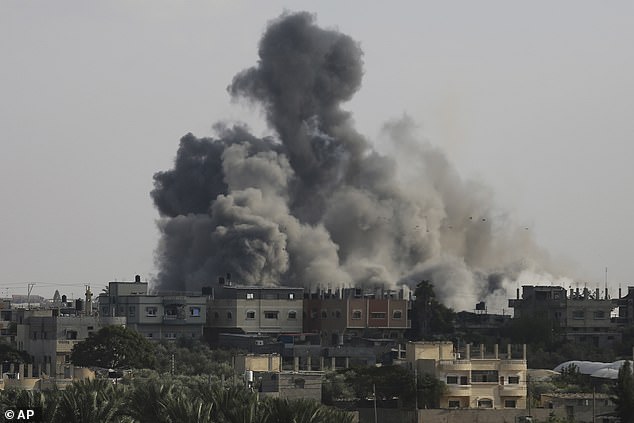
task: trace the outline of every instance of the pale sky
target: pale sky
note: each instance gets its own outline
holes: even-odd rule
[[[58,1],[52,2],[0,1],[0,295],[26,294],[28,283],[36,283],[33,293],[51,297],[54,289],[73,297],[81,296],[86,283],[97,293],[111,280],[132,280],[136,273],[148,280],[157,271],[152,258],[159,234],[154,223],[159,216],[150,199],[153,173],[171,168],[180,137],[190,131],[199,137],[213,135],[212,125],[219,120],[246,121],[259,136],[269,133],[257,108],[231,102],[226,88],[235,73],[256,63],[258,42],[267,22],[286,10],[315,12],[319,26],[338,29],[360,42],[364,51],[365,75],[362,89],[344,108],[353,112],[358,131],[375,141],[384,122],[407,114],[419,124],[421,138],[444,150],[463,178],[479,180],[493,191],[496,209],[532,231],[539,244],[568,267],[580,286],[603,286],[606,266],[613,297],[618,286],[634,285],[634,201],[630,185],[634,179],[632,136],[634,132],[634,3],[627,1],[436,2],[298,1]]]

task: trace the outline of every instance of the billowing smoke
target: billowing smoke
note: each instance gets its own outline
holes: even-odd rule
[[[442,152],[416,138],[413,123],[406,117],[386,124],[384,133],[390,141],[390,152],[381,154],[353,127],[350,114],[340,108],[360,88],[363,72],[362,50],[353,39],[336,31],[320,29],[308,13],[284,14],[269,25],[259,45],[259,63],[237,74],[228,88],[230,94],[262,106],[274,137],[257,139],[243,126],[216,125],[216,137],[200,139],[189,133],[182,138],[173,169],[155,174],[152,196],[161,216],[159,227],[162,236],[157,251],[158,273],[153,287],[158,290],[198,291],[229,271],[238,283],[316,287],[416,285],[421,279],[431,279],[442,299],[456,308],[472,308],[476,301],[504,292],[526,269],[541,269],[547,258],[534,244],[528,232],[515,227],[502,215],[493,211],[491,193],[483,186],[462,180]]]

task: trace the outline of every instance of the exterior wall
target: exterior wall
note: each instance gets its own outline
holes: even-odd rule
[[[582,343],[589,343],[597,347],[608,347],[621,340],[621,336],[618,330],[618,319],[611,319],[611,311],[624,302],[620,300],[609,299],[606,292],[602,299],[598,288],[594,293],[587,289],[582,290],[570,290],[569,296],[564,288],[549,286],[523,286],[522,298],[513,299],[509,300],[509,306],[514,308],[515,317],[525,317],[529,318],[535,316],[546,317],[553,323],[553,327],[560,328],[564,337],[570,341]]]
[[[497,346],[493,349],[493,355],[487,355],[482,345],[478,355],[471,355],[470,345],[463,354],[456,353],[452,344],[445,342],[418,342],[406,344],[406,361],[410,367],[420,373],[429,373],[446,383],[447,393],[441,399],[440,408],[525,408],[527,391],[527,369],[525,357],[521,359],[514,359],[508,356],[501,358]]]
[[[207,312],[206,298],[201,296],[159,295],[148,295],[142,292],[147,291],[147,283],[133,282],[110,282],[110,295],[99,295],[99,311],[101,316],[110,317],[126,317],[128,327],[135,330],[151,340],[173,340],[180,338],[198,339],[202,337]],[[114,295],[117,291],[121,295]]]
[[[265,333],[274,334],[296,334],[301,333],[303,324],[303,288],[285,287],[260,287],[220,286],[212,289],[207,301],[207,327],[218,332],[229,332],[249,334]]]
[[[16,340],[18,348],[27,352],[32,358],[36,369],[46,372],[53,376],[63,374],[63,368],[69,361],[73,346],[85,339],[92,333],[97,331],[102,327],[109,324],[125,324],[125,319],[114,320],[110,319],[106,322],[102,322],[97,316],[53,316],[49,313],[27,313],[23,316],[22,323],[18,324]],[[45,317],[41,314],[49,314]]]
[[[250,355],[239,355],[234,357],[234,371],[238,374],[242,374],[248,370],[258,372],[279,372],[281,368],[281,358],[278,354],[256,355],[248,354]]]
[[[263,396],[270,396],[293,399],[305,398],[321,402],[322,376],[321,372],[286,372],[282,373],[266,373],[257,375],[262,378],[260,391]]]
[[[365,295],[359,290],[347,289],[342,291],[312,293],[307,295],[304,301],[304,332],[321,333],[322,337],[322,344],[335,345],[344,341],[357,337],[402,339],[405,330],[411,327],[411,322],[408,318],[409,300],[400,298],[393,291]]]

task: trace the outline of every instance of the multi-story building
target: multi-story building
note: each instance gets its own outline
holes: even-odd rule
[[[179,338],[198,339],[202,337],[206,313],[206,298],[200,295],[195,296],[174,294],[170,295],[148,295],[148,282],[141,282],[140,277],[136,275],[135,282],[110,282],[108,286],[108,292],[100,294],[98,298],[100,316],[113,317],[125,317],[127,321],[127,327],[135,330],[150,340],[158,340],[162,339],[173,340]]]
[[[409,299],[405,298],[402,290],[398,291],[381,289],[370,291],[365,291],[359,288],[346,288],[334,290],[320,290],[315,293],[307,293],[304,297],[304,333],[321,333],[322,345],[340,345],[359,337],[382,339],[391,339],[397,342],[403,339],[404,332],[411,327],[410,313],[411,305]]]
[[[207,312],[206,335],[211,340],[217,340],[220,333],[250,334],[259,335],[299,335],[302,331],[303,316],[302,311],[303,299],[303,288],[293,287],[240,286],[231,284],[230,278],[220,278],[216,286],[203,288],[203,293],[207,299]]]
[[[34,310],[20,309],[17,314],[17,331],[16,340],[17,348],[28,353],[32,358],[35,371],[38,375],[44,373],[52,377],[64,377],[65,369],[70,363],[70,355],[74,345],[84,340],[92,333],[105,326],[112,325],[125,325],[125,318],[105,318],[100,316],[88,315],[80,311],[74,314],[60,314],[58,309],[44,309]]]
[[[463,352],[458,352],[451,342],[411,342],[406,345],[406,362],[410,368],[420,374],[427,373],[445,382],[447,388],[440,400],[440,408],[526,408],[527,382],[526,348],[524,345],[520,357],[509,345],[505,354],[500,354],[497,344],[489,354],[483,345],[472,354],[471,345],[467,345]]]
[[[552,329],[560,333],[565,339],[579,343],[585,343],[600,347],[608,346],[621,340],[616,319],[611,319],[612,312],[617,308],[619,300],[610,299],[607,290],[602,298],[598,289],[593,292],[585,288],[581,291],[577,289],[570,289],[569,295],[564,287],[556,286],[523,286],[522,298],[519,298],[519,291],[516,299],[509,299],[509,306],[515,309],[515,318],[541,318],[545,317],[552,323]]]

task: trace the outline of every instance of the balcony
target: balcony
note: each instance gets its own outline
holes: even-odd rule
[[[510,396],[523,397],[527,395],[527,390],[525,385],[513,384],[500,385],[500,396]]]
[[[510,359],[512,360],[501,360],[499,364],[499,370],[502,371],[522,371],[526,370],[527,366],[525,360],[516,360]]]
[[[471,366],[471,361],[467,360],[439,360],[438,362],[439,370],[446,371],[450,370],[455,371],[470,371],[472,367]]]

